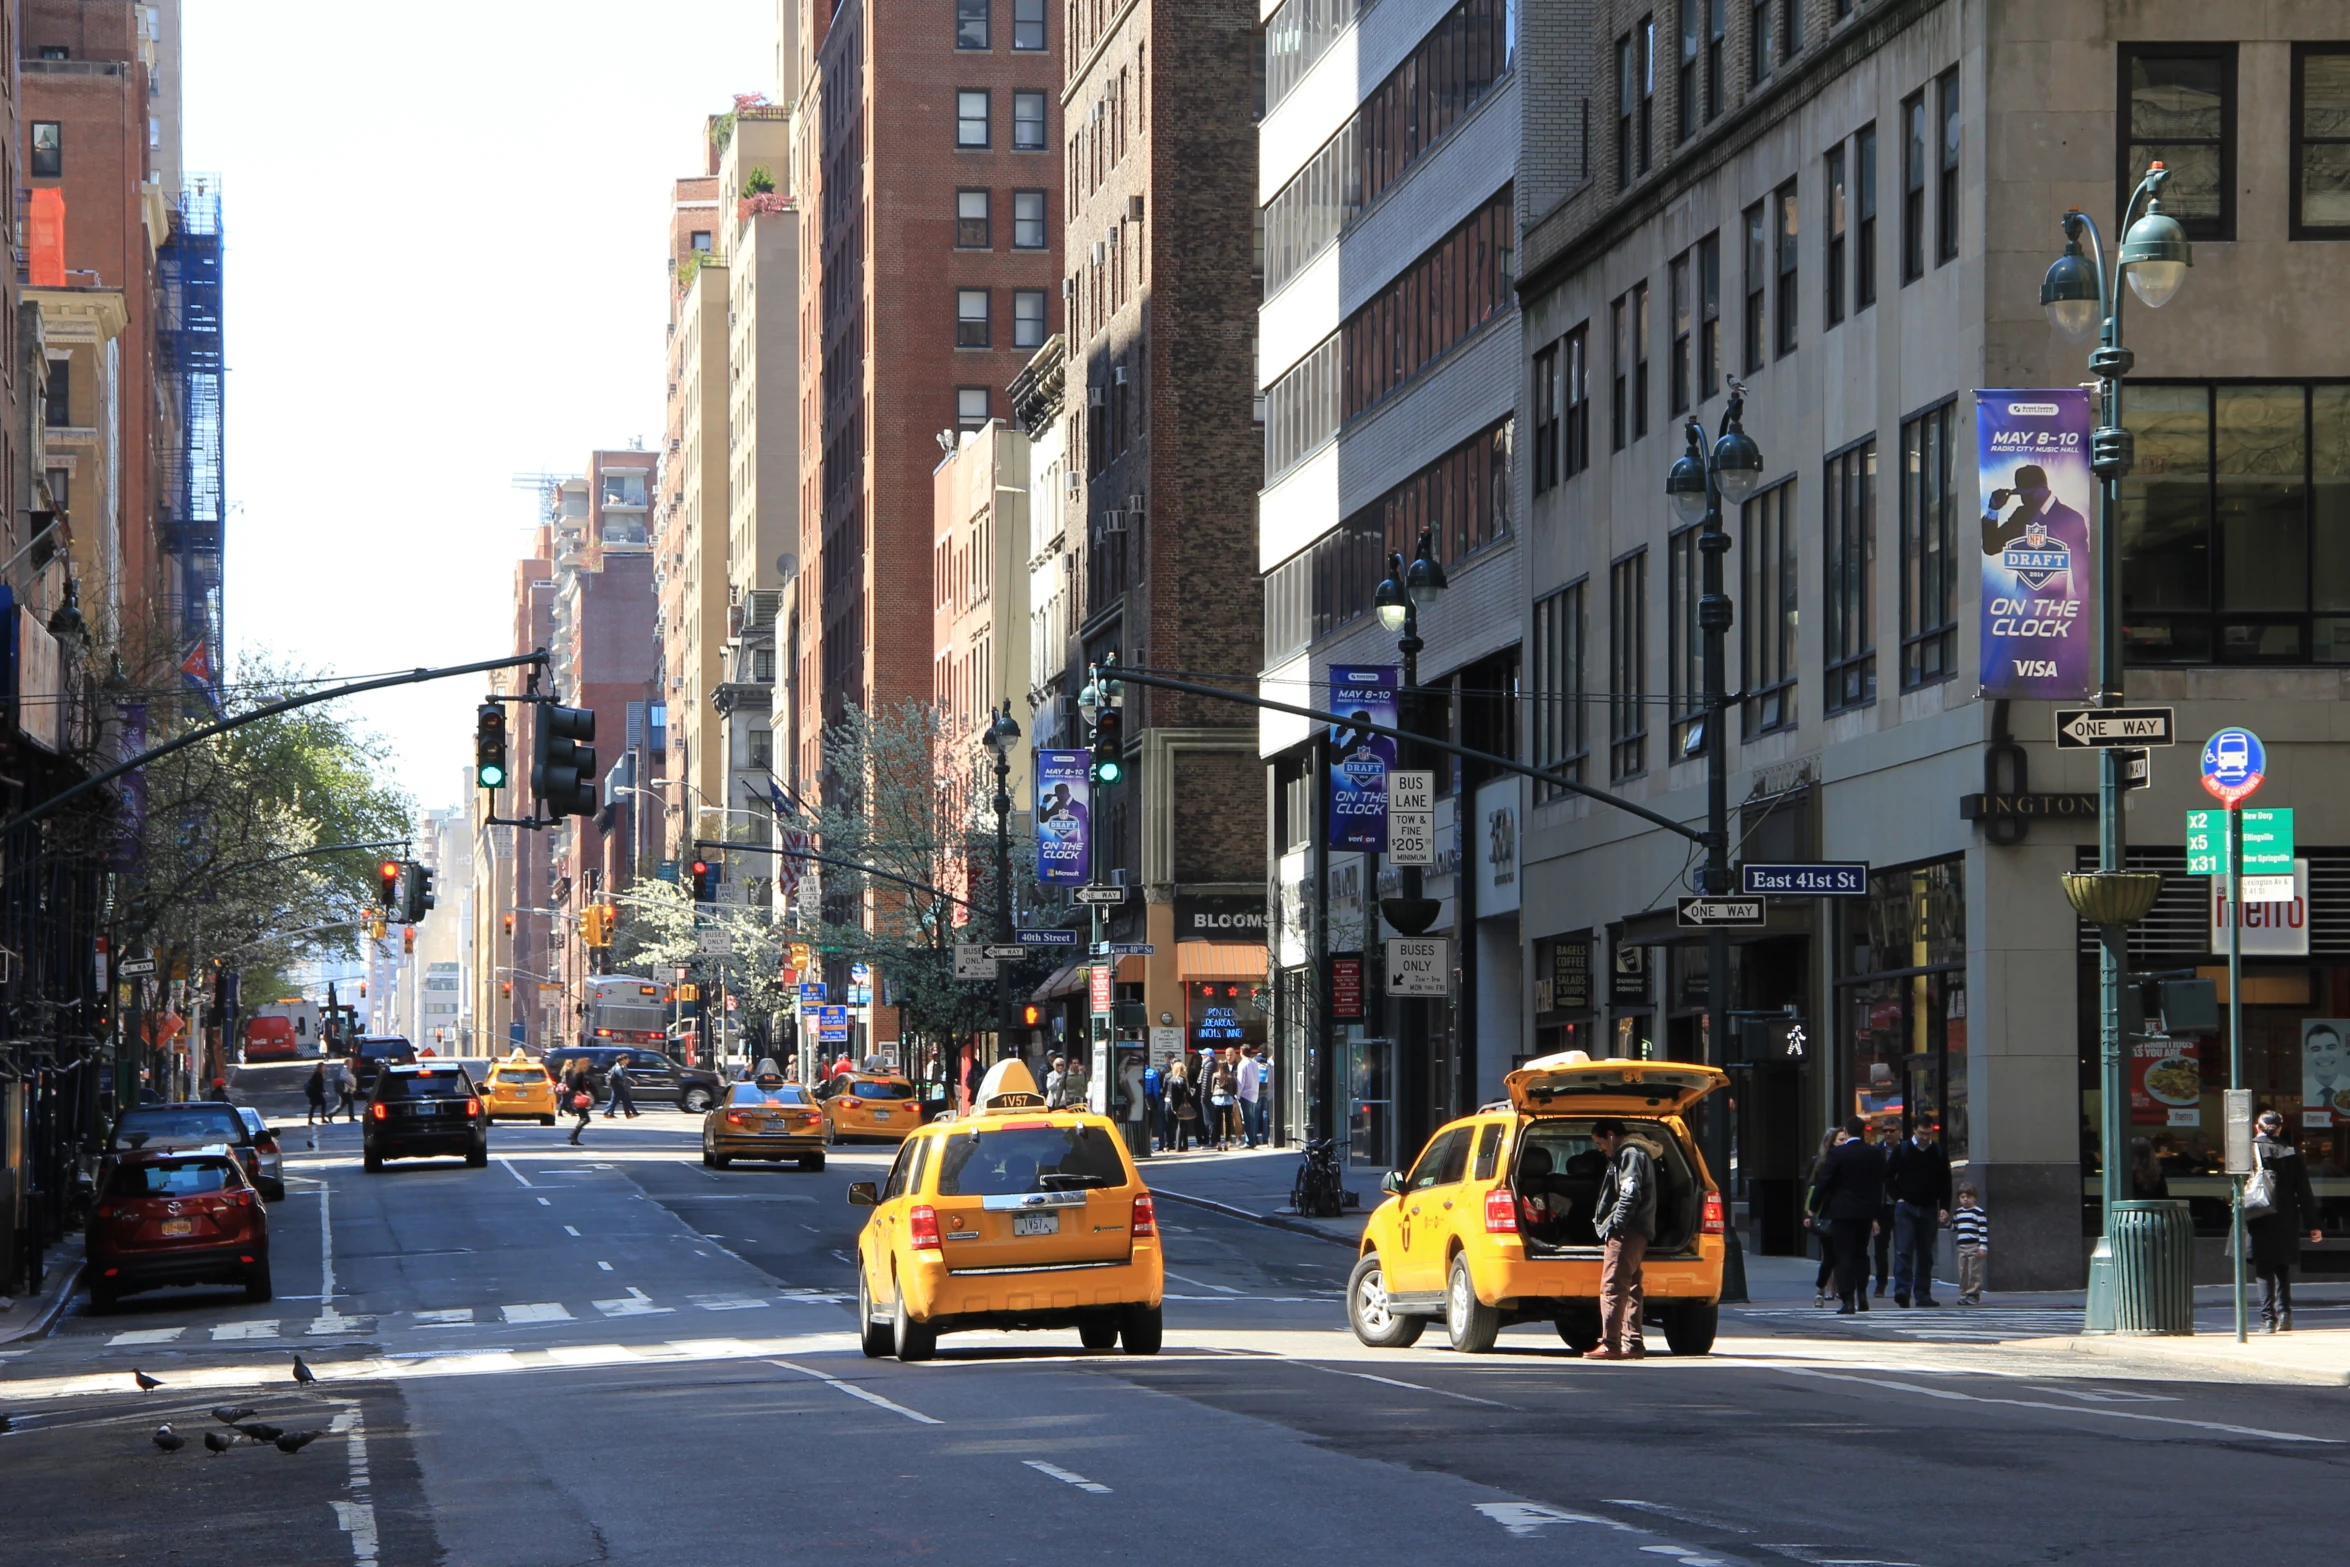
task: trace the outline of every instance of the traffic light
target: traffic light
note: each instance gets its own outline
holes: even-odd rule
[[[804,942],[793,942],[790,946],[790,965],[793,969],[804,972],[810,967],[811,953],[809,944]]]
[[[407,925],[403,931],[403,952],[407,954],[414,954],[416,939],[416,931],[414,925]]]
[[[593,781],[598,759],[590,743],[595,737],[595,714],[590,710],[548,705],[541,707],[534,729],[534,754],[531,782],[534,793],[552,817],[571,815],[593,816],[598,808]]]
[[[697,857],[689,864],[691,900],[696,903],[711,901],[711,881],[714,867],[707,859]]]
[[[417,863],[409,862],[399,883],[400,901],[400,918],[411,925],[419,923],[436,904],[431,888],[435,872]]]
[[[1025,1025],[1032,1028],[1040,1025],[1042,1014],[1041,1008],[1037,1005],[1032,1003],[1025,1006],[1023,1015]]]
[[[380,903],[387,909],[394,907],[397,901],[402,861],[387,859],[379,864]]]
[[[1096,783],[1107,786],[1120,783],[1124,770],[1123,714],[1121,709],[1106,705],[1098,709],[1091,727],[1091,776]]]
[[[506,934],[511,935],[515,927],[515,913],[507,912],[503,917],[503,926]]]
[[[484,702],[477,709],[476,748],[476,776],[479,787],[492,790],[504,787],[508,780],[508,755],[506,719],[502,705],[495,702]]]
[[[588,905],[582,910],[581,919],[582,938],[585,945],[592,948],[610,947],[616,910],[610,905],[597,903]]]

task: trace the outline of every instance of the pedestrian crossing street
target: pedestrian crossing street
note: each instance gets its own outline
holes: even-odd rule
[[[406,1328],[440,1335],[462,1336],[464,1330],[490,1330],[616,1318],[658,1317],[709,1312],[763,1311],[791,1305],[840,1305],[854,1300],[852,1294],[812,1289],[793,1289],[770,1295],[730,1293],[690,1294],[677,1304],[665,1304],[632,1286],[621,1296],[584,1302],[546,1301],[408,1311],[377,1316],[347,1314],[340,1319],[345,1332],[391,1331]],[[174,1344],[207,1334],[212,1342],[271,1341],[303,1337],[311,1326],[311,1318],[242,1320],[213,1324],[207,1329],[202,1324],[123,1330],[107,1339],[108,1348]]]

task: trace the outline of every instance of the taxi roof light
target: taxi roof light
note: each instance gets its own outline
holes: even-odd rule
[[[1030,1110],[1044,1108],[1044,1099],[1028,1066],[1017,1058],[999,1062],[988,1070],[975,1097],[975,1110],[982,1115],[1011,1110]]]

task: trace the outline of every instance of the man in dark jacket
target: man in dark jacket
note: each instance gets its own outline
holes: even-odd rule
[[[1948,1154],[1939,1146],[1933,1125],[1921,1121],[1890,1155],[1886,1172],[1895,1214],[1894,1296],[1897,1306],[1939,1307],[1932,1295],[1932,1275],[1936,1235],[1940,1226],[1948,1222],[1952,1187]]]
[[[1623,1123],[1612,1118],[1596,1121],[1592,1131],[1592,1146],[1611,1161],[1598,1193],[1594,1226],[1604,1248],[1601,1282],[1601,1343],[1585,1357],[1596,1359],[1644,1358],[1642,1267],[1646,1249],[1656,1233],[1657,1181],[1653,1157],[1644,1145],[1627,1137]]]
[[[1870,1310],[1867,1289],[1868,1243],[1876,1225],[1886,1168],[1883,1152],[1865,1141],[1866,1125],[1858,1116],[1845,1122],[1849,1140],[1832,1149],[1823,1157],[1815,1186],[1819,1212],[1829,1225],[1837,1261],[1836,1280],[1841,1315]]]

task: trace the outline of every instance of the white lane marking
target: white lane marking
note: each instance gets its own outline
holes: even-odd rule
[[[1094,1494],[1111,1494],[1113,1488],[1053,1464],[1040,1460],[1031,1459],[1022,1461],[1028,1467],[1078,1489]]]
[[[939,1419],[909,1408],[845,1380],[785,1360],[777,1359],[770,1363],[819,1380],[850,1396],[860,1399],[920,1424],[943,1425]]]
[[[158,1344],[174,1342],[185,1332],[184,1326],[160,1329],[132,1330],[115,1334],[107,1340],[107,1347],[115,1347]]]
[[[379,1535],[371,1494],[369,1457],[362,1413],[357,1402],[345,1402],[329,1429],[346,1436],[348,1484],[353,1499],[332,1501],[340,1527],[350,1535],[355,1567],[371,1567],[378,1561]]]
[[[1618,1532],[1640,1532],[1627,1525],[1600,1516],[1567,1511],[1539,1504],[1520,1502],[1473,1503],[1477,1511],[1506,1529],[1514,1536],[1527,1537],[1538,1535],[1545,1527],[1566,1524],[1594,1525]]]
[[[258,1339],[273,1339],[279,1337],[279,1322],[275,1319],[224,1323],[212,1327],[210,1337],[215,1341]]]
[[[322,1181],[316,1189],[319,1198],[321,1226],[320,1233],[321,1268],[320,1310],[307,1329],[310,1336],[329,1336],[352,1330],[357,1324],[342,1315],[334,1304],[337,1287],[333,1263],[331,1221],[331,1187]]]
[[[514,1165],[511,1160],[501,1157],[498,1162],[525,1188],[533,1188],[534,1184],[525,1177]],[[542,1204],[547,1199],[541,1198]]]
[[[1633,1499],[1603,1499],[1607,1505],[1627,1507],[1668,1517],[1680,1522],[1737,1533],[1754,1533],[1752,1529],[1714,1517],[1671,1505]]]
[[[511,1304],[500,1307],[504,1318],[508,1323],[518,1323],[574,1320],[565,1306],[559,1303],[532,1303],[528,1304]]]
[[[2027,1385],[2031,1391],[2047,1393],[2093,1403],[2120,1402],[2180,1402],[2176,1397],[2116,1389],[2074,1389],[2036,1385]]]
[[[599,1260],[597,1264],[600,1270],[608,1272],[613,1271],[613,1265],[608,1261]]]
[[[1292,1363],[1324,1372],[1373,1382],[1397,1388],[1423,1392],[1490,1407],[1509,1408],[1515,1407],[1495,1401],[1367,1373],[1344,1370],[1306,1360],[1296,1360]]]
[[[551,1200],[544,1197],[536,1199],[540,1206],[551,1206]]]
[[[474,1308],[453,1308],[449,1309],[418,1311],[412,1313],[412,1319],[416,1325],[437,1327],[474,1325],[475,1319]]]
[[[567,1234],[575,1238],[579,1238],[581,1233],[576,1227],[566,1224],[564,1228]]]
[[[1782,1367],[1788,1374],[1855,1383],[1945,1400],[2043,1410],[2078,1416],[2090,1416],[2188,1427],[2204,1431],[2273,1440],[2324,1445],[2341,1445],[2341,1440],[2225,1423],[2099,1407],[1978,1395],[1883,1378],[1859,1376],[1798,1367]]]
[[[816,1226],[802,1223],[801,1227],[806,1230],[812,1233],[822,1233],[820,1229]]]
[[[1639,1547],[1642,1552],[1677,1559],[1686,1567],[1728,1567],[1721,1559],[1707,1556],[1677,1545],[1667,1544],[1658,1544]]]
[[[762,1308],[770,1304],[765,1298],[728,1295],[701,1294],[688,1296],[690,1304],[706,1310],[721,1311]]]
[[[1760,1545],[1760,1549],[1787,1556],[1815,1567],[1917,1567],[1912,1563],[1866,1558],[1851,1558],[1819,1554],[1821,1548],[1803,1544]]]
[[[1199,1288],[1214,1290],[1230,1296],[1238,1296],[1243,1292],[1234,1288],[1194,1278],[1169,1270],[1164,1270],[1166,1277],[1175,1279]]]

